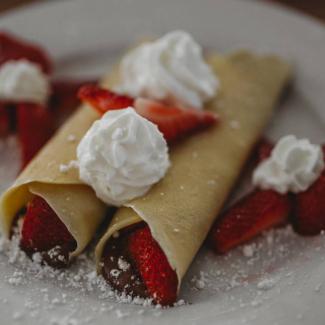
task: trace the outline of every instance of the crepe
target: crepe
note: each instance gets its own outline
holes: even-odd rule
[[[93,237],[96,230],[103,220],[105,216],[107,208],[96,196],[91,188],[83,184],[79,179],[78,169],[74,168],[63,168],[76,158],[76,148],[79,141],[94,121],[98,118],[98,114],[92,109],[84,105],[71,117],[51,140],[46,145],[21,174],[14,183],[2,196],[0,200],[0,218],[2,231],[5,236],[9,238],[12,225],[17,214],[32,198],[35,195],[42,197],[50,206],[65,225],[76,241],[77,246],[75,250],[71,252],[69,257],[73,257],[79,254],[87,245]]]
[[[97,245],[96,250],[97,269],[100,273],[102,265],[101,260],[104,247],[111,236],[126,227],[143,221],[147,223],[155,240],[157,241],[177,275],[179,288],[183,277],[205,238],[212,224],[222,207],[237,179],[251,151],[271,117],[276,102],[283,88],[289,80],[291,71],[288,65],[275,56],[267,56],[259,57],[247,52],[240,52],[226,57],[214,56],[209,59],[209,63],[220,79],[221,87],[218,96],[207,105],[207,109],[217,113],[220,117],[220,124],[200,133],[190,137],[170,148],[171,166],[166,176],[144,196],[128,203],[117,211],[106,232]],[[118,73],[106,79],[106,84],[110,86],[115,83]]]

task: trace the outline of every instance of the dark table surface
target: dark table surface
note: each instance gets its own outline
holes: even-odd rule
[[[266,1],[282,3],[286,6],[293,7],[305,13],[313,16],[325,21],[325,0],[255,0],[258,1]],[[0,11],[10,10],[22,5],[30,3],[37,2],[48,1],[46,0],[0,0]]]
[[[284,5],[290,7],[292,7],[312,16],[316,17],[324,22],[325,20],[325,1],[323,0],[269,0],[272,2],[282,3]]]

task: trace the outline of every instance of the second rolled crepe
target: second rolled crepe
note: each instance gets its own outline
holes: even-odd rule
[[[93,237],[96,230],[105,217],[107,207],[97,198],[91,188],[81,183],[79,179],[78,169],[74,168],[71,163],[76,157],[76,148],[79,141],[91,125],[98,117],[95,111],[88,107],[84,106],[70,118],[58,132],[25,169],[10,188],[3,194],[0,200],[0,218],[2,230],[6,237],[9,237],[16,217],[20,210],[26,206],[29,201],[36,195],[45,200],[63,223],[76,241],[76,249],[70,253],[70,258],[78,255],[87,245]]]
[[[245,52],[240,52],[226,57],[214,56],[210,58],[209,63],[220,79],[221,87],[218,96],[207,105],[206,109],[216,112],[220,117],[220,125],[190,137],[170,148],[171,167],[164,179],[154,186],[144,197],[133,200],[118,210],[104,235],[96,247],[96,253],[98,273],[102,270],[102,258],[105,246],[109,244],[109,240],[113,235],[130,226],[143,221],[149,226],[152,235],[158,243],[165,254],[171,267],[175,270],[178,280],[178,290],[188,268],[204,240],[214,220],[221,210],[245,163],[251,151],[271,117],[276,103],[280,94],[290,77],[290,67],[278,58],[274,56],[259,57]],[[106,85],[110,86],[116,82],[118,74],[107,79]]]

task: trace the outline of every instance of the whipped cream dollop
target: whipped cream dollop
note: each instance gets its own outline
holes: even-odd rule
[[[263,189],[272,189],[283,194],[290,191],[296,193],[307,190],[320,175],[324,168],[324,161],[323,152],[321,146],[312,144],[306,139],[297,139],[294,135],[289,135],[282,138],[276,145],[272,151],[271,156],[260,164],[255,170],[253,174],[253,184]]]
[[[137,114],[132,107],[127,107],[129,108],[106,112],[100,120],[95,121],[81,141],[77,148],[77,156],[79,164],[79,172],[81,180],[90,185],[96,193],[97,197],[106,203],[112,205],[119,206],[132,199],[144,195],[154,183],[158,182],[165,174],[170,165],[167,144],[162,134],[158,129],[156,125]]]
[[[4,64],[0,67],[0,99],[15,102],[23,101],[44,104],[46,101],[50,92],[50,85],[47,77],[38,65],[26,60],[22,59],[21,60],[9,61]]]
[[[144,44],[138,47],[125,56],[121,63],[120,72],[120,83],[114,90],[135,97],[141,96],[185,107],[202,108],[203,103],[213,97],[216,93],[219,83],[218,79],[204,59],[200,45],[195,42],[191,35],[183,31],[174,31],[153,42]]]

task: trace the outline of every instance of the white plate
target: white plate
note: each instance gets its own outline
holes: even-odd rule
[[[278,112],[268,132],[274,138],[290,133],[307,137],[316,142],[324,141],[325,101],[325,30],[321,24],[300,15],[252,1],[213,0],[137,0],[81,0],[64,2],[54,1],[38,6],[33,6],[1,17],[0,26],[25,37],[31,38],[47,47],[57,62],[57,74],[62,75],[98,75],[136,38],[146,35],[157,35],[178,28],[190,31],[199,42],[208,47],[223,51],[245,47],[264,52],[276,52],[294,63],[296,76],[293,90]],[[181,297],[192,304],[161,311],[127,304],[116,304],[113,299],[99,299],[100,290],[88,288],[90,281],[81,280],[79,289],[75,287],[79,277],[73,279],[80,263],[86,263],[90,272],[93,264],[81,261],[65,275],[65,279],[40,279],[40,273],[29,274],[16,262],[8,265],[8,259],[3,253],[0,257],[0,324],[22,323],[27,324],[184,324],[324,324],[325,288],[323,284],[325,272],[325,241],[323,236],[308,238],[297,237],[288,229],[269,233],[254,243],[258,246],[252,258],[243,256],[242,249],[238,249],[226,257],[217,257],[203,249],[196,259],[185,281]],[[8,149],[2,147],[0,172],[2,188],[8,180],[5,175],[13,175],[15,158],[7,158],[11,163],[5,163],[4,155],[9,153]],[[200,271],[206,272],[200,282],[192,283],[193,276],[200,277]],[[74,281],[74,288],[67,287]],[[195,285],[204,288],[195,290]]]

